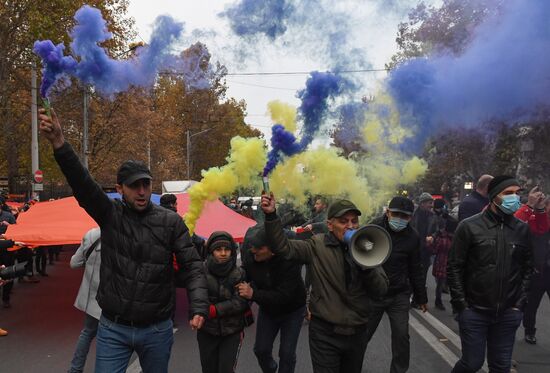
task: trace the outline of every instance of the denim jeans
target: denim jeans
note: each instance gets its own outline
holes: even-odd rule
[[[133,351],[137,353],[143,373],[167,373],[173,338],[173,324],[171,318],[145,327],[131,327],[112,322],[102,315],[100,319],[97,336],[95,373],[125,373]]]
[[[78,340],[69,371],[69,373],[82,373],[85,365],[87,356],[92,340],[96,337],[98,326],[99,321],[93,317],[85,313],[84,327],[81,332]]]
[[[260,306],[257,321],[256,338],[254,348],[254,352],[258,360],[260,367],[264,373],[273,373],[277,372],[277,364],[273,358],[272,353],[274,341],[280,330],[279,365],[278,373],[293,373],[295,368],[296,360],[296,349],[300,332],[305,314],[305,305],[296,310],[282,315],[275,316],[267,315]]]
[[[499,316],[487,314],[467,308],[458,317],[462,349],[462,356],[453,369],[451,373],[474,373],[481,369],[485,359],[485,353],[487,348],[487,360],[490,373],[510,373],[512,355],[516,332],[523,318],[523,313],[518,310],[510,308],[506,310]]]

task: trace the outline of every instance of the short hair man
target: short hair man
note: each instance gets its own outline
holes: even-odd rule
[[[78,202],[97,223],[101,229],[101,269],[97,301],[102,310],[97,335],[96,372],[124,372],[133,352],[137,351],[143,372],[167,372],[173,337],[171,316],[175,301],[174,271],[172,259],[174,255],[179,266],[186,274],[191,307],[191,328],[198,329],[202,326],[209,307],[206,283],[200,259],[193,247],[188,230],[181,218],[173,212],[150,203],[152,174],[142,162],[126,161],[120,167],[117,173],[116,191],[122,196],[122,200],[111,200],[82,165],[72,147],[65,141],[60,124],[54,111],[51,117],[40,109],[40,131],[51,142],[56,160],[71,187]]]
[[[311,277],[311,294],[309,308],[312,316],[309,326],[309,342],[313,368],[315,372],[334,372],[361,373],[367,342],[367,331],[368,313],[370,309],[370,297],[379,297],[385,294],[388,288],[388,279],[381,267],[364,271],[352,260],[347,244],[343,241],[346,231],[358,229],[361,212],[353,203],[347,200],[337,200],[328,208],[327,219],[328,233],[315,235],[308,240],[289,240],[284,234],[280,219],[275,212],[275,199],[272,193],[270,195],[263,193],[261,206],[266,218],[265,222],[266,236],[273,253],[297,262],[307,264]]]
[[[520,198],[518,194],[521,189],[517,180],[511,176],[503,175],[495,177],[489,184],[488,191],[490,205],[486,210],[463,221],[459,225],[454,236],[448,262],[447,274],[453,308],[457,312],[462,344],[462,356],[453,369],[452,373],[477,372],[484,363],[486,349],[488,365],[491,372],[509,372],[516,331],[522,321],[532,270],[532,246],[529,227],[512,215],[520,206]]]
[[[420,246],[421,260],[424,272],[424,281],[426,281],[429,268],[431,264],[433,254],[432,253],[428,246],[430,245],[433,240],[433,234],[437,231],[435,215],[433,210],[434,204],[434,200],[431,194],[423,191],[418,200],[418,206],[414,213],[410,224],[419,233],[421,248]],[[413,301],[413,306],[417,306]]]
[[[160,198],[160,206],[168,209],[172,211],[177,213],[177,198],[174,194],[166,193],[168,194],[163,194]]]
[[[378,326],[384,313],[388,315],[391,327],[392,355],[390,373],[405,373],[409,369],[410,353],[409,330],[408,322],[409,318],[409,309],[410,287],[412,286],[415,303],[419,305],[423,312],[427,312],[427,294],[425,286],[423,270],[420,258],[420,238],[415,230],[409,225],[414,209],[414,203],[404,196],[396,196],[390,201],[388,209],[384,215],[376,219],[371,223],[382,227],[389,233],[392,244],[392,250],[388,259],[382,266],[389,279],[389,285],[388,292],[383,296],[372,301],[372,307],[367,326],[369,342]]]
[[[478,180],[476,184],[475,190],[464,198],[459,205],[458,216],[458,220],[461,221],[469,217],[479,213],[483,210],[483,208],[489,204],[488,193],[488,188],[489,184],[494,177],[486,174],[481,176]]]
[[[325,233],[327,230],[326,224],[327,216],[327,211],[328,205],[326,199],[323,197],[317,197],[314,204],[313,209],[313,214],[311,219],[302,224],[303,229],[314,234],[319,233]]]

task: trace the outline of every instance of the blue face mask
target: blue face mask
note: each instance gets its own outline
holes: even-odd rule
[[[512,215],[513,214],[519,209],[521,205],[519,196],[515,194],[510,194],[512,195],[506,195],[502,196],[502,201],[500,205],[498,205],[499,209],[504,213],[508,215]]]
[[[395,232],[399,232],[406,228],[408,224],[408,220],[403,219],[394,217],[392,217],[388,219],[388,220],[390,228]]]

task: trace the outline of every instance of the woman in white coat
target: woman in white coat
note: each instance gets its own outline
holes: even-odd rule
[[[83,372],[88,352],[92,341],[96,337],[99,319],[101,315],[101,309],[96,300],[97,289],[99,285],[101,258],[100,252],[101,248],[100,239],[101,234],[99,228],[93,228],[84,235],[82,242],[75,254],[71,257],[70,264],[71,268],[77,268],[85,266],[85,269],[81,284],[74,306],[78,309],[86,313],[84,323],[84,327],[80,334],[70,368],[69,373]]]

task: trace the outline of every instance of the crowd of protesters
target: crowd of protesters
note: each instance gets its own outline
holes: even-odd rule
[[[38,200],[33,199],[21,205],[9,203],[8,193],[0,193],[0,268],[4,268],[12,266],[18,263],[26,263],[24,274],[14,279],[4,280],[0,279],[0,291],[2,294],[2,307],[8,309],[12,307],[12,292],[15,282],[22,283],[35,284],[40,282],[39,276],[44,277],[48,277],[46,267],[53,264],[60,259],[59,257],[62,246],[44,246],[31,249],[27,247],[22,243],[13,241],[5,238],[5,234],[9,225],[16,224],[19,215],[29,210]],[[4,336],[8,335],[8,331],[0,328],[0,336]]]
[[[424,192],[414,199],[401,195],[392,197],[384,211],[369,222],[386,231],[393,247],[384,263],[371,269],[353,258],[346,232],[358,229],[362,212],[352,201],[313,196],[310,212],[297,211],[271,193],[263,193],[259,202],[250,197],[241,203],[235,196],[226,205],[235,211],[257,221],[239,246],[229,232],[217,231],[204,239],[190,234],[176,209],[177,199],[172,195],[162,195],[160,207],[150,203],[152,173],[141,161],[126,161],[118,168],[116,188],[123,198],[111,201],[79,161],[70,144],[66,142],[54,112],[53,119],[40,112],[40,130],[51,143],[56,160],[72,188],[76,199],[100,227],[87,233],[71,261],[71,267],[86,267],[75,305],[85,313],[83,329],[78,339],[69,372],[82,372],[91,341],[96,338],[96,372],[125,372],[132,354],[137,352],[143,372],[167,372],[172,344],[176,286],[187,287],[189,302],[189,327],[196,332],[202,370],[206,373],[235,373],[245,328],[256,321],[254,350],[261,372],[295,372],[297,346],[304,318],[308,321],[310,354],[314,372],[361,372],[367,347],[385,312],[390,319],[392,356],[390,373],[407,372],[410,360],[409,311],[411,307],[425,313],[431,307],[426,285],[430,271],[436,284],[433,305],[440,312],[446,312],[443,294],[449,293],[452,310],[459,325],[463,353],[452,372],[477,372],[487,357],[490,372],[510,372],[515,333],[523,320],[525,342],[536,344],[536,311],[544,294],[550,294],[550,200],[538,186],[523,194],[520,182],[509,175],[481,175],[474,190],[459,202],[444,182],[440,197]],[[46,250],[55,259],[55,248],[34,250],[36,271],[46,277]],[[2,211],[0,228],[16,223],[16,217]],[[9,283],[0,280],[3,290],[4,306],[9,306]],[[9,253],[2,249],[2,264],[10,266]],[[278,356],[272,354],[276,336],[280,334]],[[27,258],[32,276],[33,264],[27,251],[17,250]],[[255,319],[250,304],[259,305]]]

